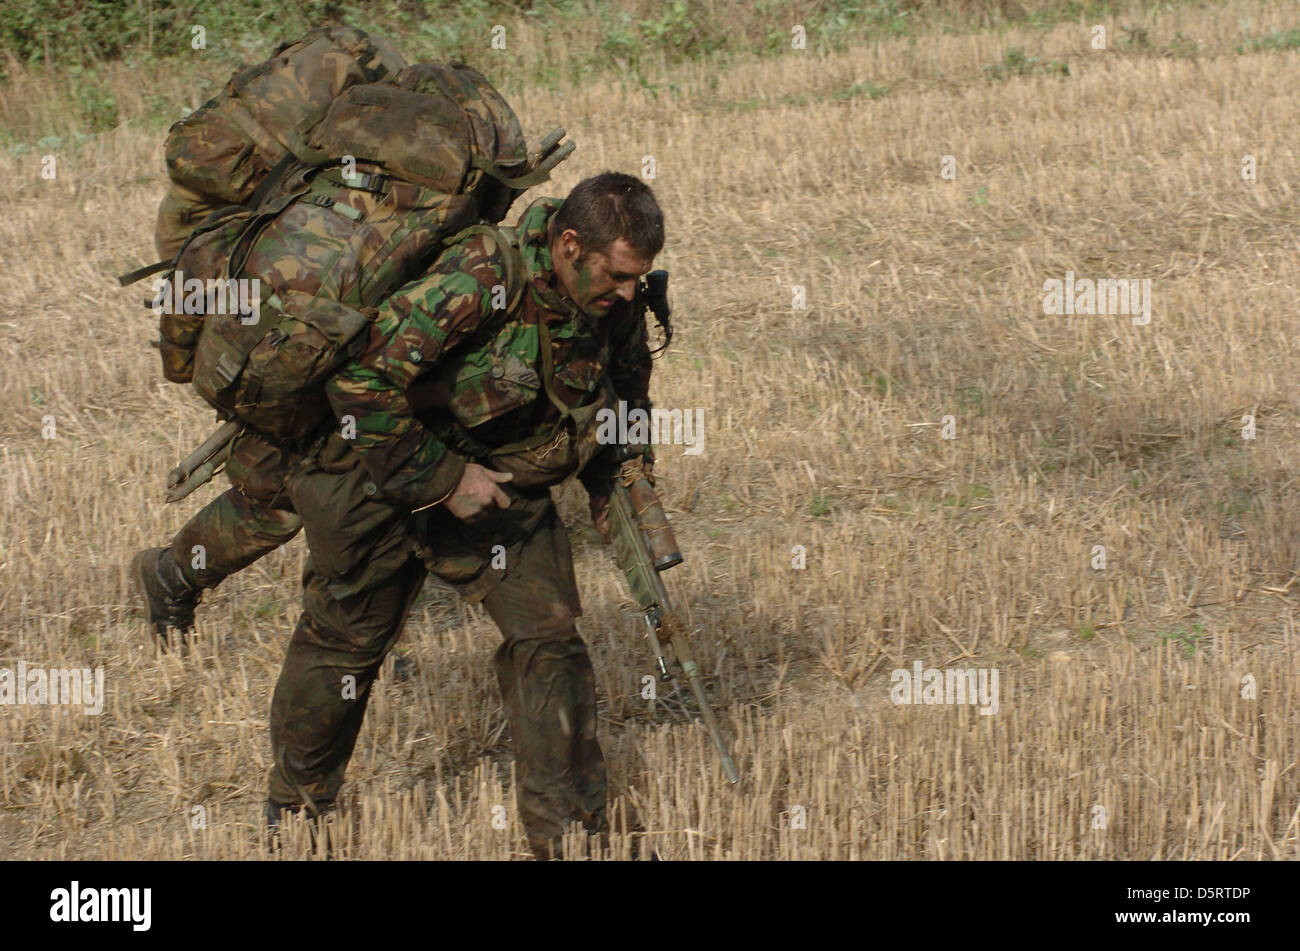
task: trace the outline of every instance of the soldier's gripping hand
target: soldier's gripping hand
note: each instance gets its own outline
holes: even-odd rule
[[[509,497],[499,488],[499,484],[513,480],[513,473],[503,473],[472,463],[467,464],[461,479],[452,495],[444,503],[450,512],[458,518],[468,521],[493,504],[505,510],[511,503]]]
[[[589,508],[593,523],[599,533],[602,540],[606,545],[611,542],[609,519],[609,496],[604,494],[594,494],[589,496]]]
[[[589,510],[594,524],[603,542],[607,544],[611,542],[609,518],[609,494],[593,486],[589,491]],[[655,484],[653,473],[653,458],[647,454],[626,463],[616,473],[614,478],[622,478],[629,474],[635,474],[639,465],[639,472],[651,485]]]

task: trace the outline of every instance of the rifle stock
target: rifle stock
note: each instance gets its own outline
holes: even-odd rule
[[[228,457],[232,441],[244,429],[244,424],[235,418],[227,421],[167,475],[167,490],[165,501],[170,503],[184,498],[210,480]]]

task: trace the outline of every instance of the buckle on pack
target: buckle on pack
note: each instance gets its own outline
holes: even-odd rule
[[[363,190],[377,194],[381,193],[387,184],[388,176],[382,174],[357,172],[352,176],[341,175],[343,186]]]
[[[327,181],[337,186],[366,191],[375,194],[383,194],[387,187],[390,176],[380,173],[356,171],[350,176],[346,174],[342,167],[329,169],[322,177]]]
[[[336,200],[329,196],[314,193],[304,197],[306,202],[331,210],[355,222],[364,217],[364,213]]]

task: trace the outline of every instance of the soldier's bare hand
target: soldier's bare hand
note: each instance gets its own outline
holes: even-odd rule
[[[509,482],[513,479],[513,473],[502,473],[471,462],[467,464],[461,479],[451,497],[444,503],[451,513],[462,520],[469,520],[494,504],[505,510],[511,503],[510,498],[499,488],[499,484]]]

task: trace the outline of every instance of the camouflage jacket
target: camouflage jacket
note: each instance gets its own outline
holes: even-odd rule
[[[545,320],[551,343],[554,391],[567,406],[587,406],[597,398],[607,373],[619,398],[648,411],[651,361],[642,311],[620,299],[599,322],[587,317],[556,292],[547,234],[547,223],[563,201],[542,197],[528,206],[517,227],[525,281],[523,299],[513,315],[499,308],[507,280],[504,253],[490,236],[476,234],[447,249],[425,275],[388,297],[372,324],[364,350],[331,377],[325,388],[337,417],[355,420],[354,447],[383,496],[415,509],[441,502],[453,492],[470,460],[487,464],[480,449],[507,445],[547,430],[559,416],[542,383],[540,322]],[[583,482],[590,488],[599,472],[584,472]]]

